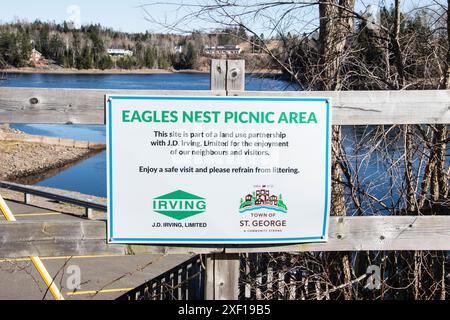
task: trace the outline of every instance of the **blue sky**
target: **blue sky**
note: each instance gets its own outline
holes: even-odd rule
[[[208,0],[56,0],[9,0],[2,3],[0,9],[0,22],[9,22],[17,19],[31,21],[38,19],[45,21],[53,21],[60,23],[68,19],[71,15],[67,11],[69,7],[75,5],[79,7],[80,11],[81,24],[99,23],[103,26],[111,27],[117,30],[129,32],[149,32],[168,31],[145,20],[143,10],[138,7],[144,3],[158,2],[165,3],[169,2],[182,3],[208,3]],[[182,12],[176,10],[176,7],[167,5],[149,6],[148,9],[159,21],[176,21],[178,16],[183,16]],[[300,31],[317,25],[317,6],[308,11],[302,12],[301,20],[293,22],[292,30]],[[363,11],[368,4],[390,4],[393,0],[357,0],[357,11]],[[265,33],[271,27],[264,20],[258,21],[249,19],[246,23],[254,24],[253,28]],[[188,30],[196,29],[211,28],[207,23],[198,21],[189,21],[185,25]],[[405,11],[410,5],[419,6],[427,3],[431,0],[402,0]],[[280,16],[283,12],[274,12],[273,16]],[[251,2],[256,0],[244,0]]]
[[[9,22],[16,18],[32,21],[39,19],[45,21],[55,21],[58,23],[65,21],[70,15],[66,10],[72,5],[77,5],[80,9],[82,24],[88,24],[92,22],[115,28],[119,30],[131,32],[138,32],[145,31],[148,27],[148,22],[144,19],[142,11],[138,6],[143,2],[139,0],[126,0],[121,1],[113,0],[41,0],[37,1],[29,0],[11,0],[9,1],[2,1],[0,12],[0,18],[1,22]]]

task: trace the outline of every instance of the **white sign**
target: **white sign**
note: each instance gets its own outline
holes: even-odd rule
[[[108,151],[108,238],[111,243],[203,244],[272,243],[293,243],[326,241],[330,198],[330,159],[331,111],[330,100],[326,98],[237,97],[123,96],[107,96]]]

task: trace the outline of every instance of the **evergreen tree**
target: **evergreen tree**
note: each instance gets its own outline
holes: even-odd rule
[[[144,63],[145,67],[150,68],[154,68],[155,66],[157,55],[156,51],[154,48],[150,48],[146,50],[145,54]]]
[[[190,42],[189,42],[186,49],[186,53],[184,57],[184,69],[194,69],[196,65],[197,61],[197,54],[195,49],[192,43]]]

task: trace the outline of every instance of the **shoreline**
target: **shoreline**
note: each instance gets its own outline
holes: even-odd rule
[[[51,69],[29,68],[11,68],[9,69],[0,69],[0,73],[11,74],[59,74],[63,75],[67,74],[92,75],[102,74],[109,75],[121,74],[128,75],[151,74],[163,74],[186,73],[208,73],[204,71],[192,70],[184,70],[180,71],[165,69],[135,69],[131,70],[125,69],[108,69],[104,70],[98,69],[84,69],[80,70],[76,69]]]
[[[183,70],[161,69],[134,69],[130,70],[126,69],[107,69],[103,70],[99,69],[84,69],[80,70],[76,69],[44,69],[27,67],[25,68],[18,68],[0,69],[0,73],[9,74],[41,74],[64,75],[134,75],[157,74],[209,74],[209,71],[191,69]],[[261,69],[259,70],[246,71],[246,74],[252,74],[270,76],[277,76],[281,75],[281,70]]]
[[[91,148],[87,142],[59,139],[55,142],[51,137],[45,137],[30,135],[15,129],[11,129],[7,126],[0,126],[0,180],[5,180],[13,182],[39,176],[49,177],[45,174],[58,173],[61,169],[69,167],[104,150],[104,148],[94,146]]]

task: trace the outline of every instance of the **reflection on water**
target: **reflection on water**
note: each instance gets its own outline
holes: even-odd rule
[[[210,90],[210,77],[209,73],[184,73],[162,74],[140,74],[136,75],[118,74],[79,75],[71,74],[13,74],[8,74],[8,79],[2,82],[2,86],[13,87],[61,88],[111,89],[148,90]],[[282,80],[278,80],[268,77],[247,74],[246,77],[245,89],[253,91],[271,91],[296,90],[296,85],[287,82]]]
[[[106,197],[106,152],[102,151],[93,155],[87,156],[73,164],[57,169],[50,170],[44,174],[38,175],[34,175],[28,178],[19,179],[18,183],[33,184],[39,186],[44,186],[79,192],[85,194],[102,197]],[[57,137],[105,143],[106,139],[105,127],[102,125],[46,125],[11,125],[11,127],[25,132],[31,134]]]
[[[2,86],[13,87],[60,88],[118,89],[175,90],[209,90],[210,84],[210,76],[206,73],[175,73],[173,74],[105,75],[44,74],[9,74],[7,80],[2,82]],[[53,170],[44,175],[31,177],[28,181],[37,185],[64,189],[102,197],[106,197],[106,156],[104,151],[94,156],[61,170]],[[12,127],[30,134],[49,136],[105,143],[105,127],[100,125],[12,125]],[[246,75],[246,90],[265,91],[296,90],[295,86],[284,81],[265,77]]]
[[[344,174],[344,183],[351,183],[356,190],[358,190],[357,194],[348,194],[348,199],[352,199],[348,204],[350,212],[357,212],[356,202],[364,209],[364,214],[396,214],[399,208],[405,208],[405,185],[404,181],[405,175],[405,143],[403,126],[347,126],[342,128],[342,143],[346,168],[350,175],[352,182]],[[425,166],[428,160],[422,137],[414,135],[412,162],[413,179],[417,187],[421,185]],[[420,188],[416,188],[417,196],[419,196]],[[449,156],[446,163],[450,162]]]
[[[96,155],[80,162],[57,174],[44,180],[38,182],[36,185],[41,186],[46,186],[61,189],[79,192],[85,194],[101,197],[106,197],[106,152],[102,151]]]
[[[345,153],[350,172],[354,179],[353,183],[358,187],[361,192],[366,192],[381,201],[388,207],[395,207],[400,198],[402,188],[401,181],[404,174],[404,167],[402,159],[404,152],[404,143],[400,127],[384,127],[383,130],[375,126],[348,126],[342,128],[343,149]],[[102,151],[92,157],[78,162],[74,165],[62,170],[55,170],[43,176],[33,178],[29,183],[35,183],[40,186],[54,187],[102,197],[106,197],[106,152]],[[13,125],[12,127],[29,133],[100,142],[105,143],[105,126],[89,125]],[[378,203],[369,201],[367,197],[361,197],[362,205],[376,213],[384,208]],[[414,169],[417,173],[420,163],[420,159],[417,155],[413,163]],[[355,209],[350,202],[350,210]]]
[[[354,180],[352,182],[358,190],[362,208],[367,208],[368,214],[382,210],[387,211],[393,207],[399,207],[397,202],[402,200],[401,194],[403,187],[404,168],[403,164],[404,142],[401,131],[398,126],[385,126],[381,132],[377,130],[381,127],[371,126],[363,126],[351,127],[343,127],[343,148],[345,152],[347,168]],[[26,87],[81,88],[143,89],[209,90],[209,74],[165,74],[163,75],[18,75],[10,77],[6,82],[6,86]],[[106,151],[93,156],[63,170],[53,171],[30,182],[38,185],[65,189],[102,197],[106,197]],[[14,125],[13,127],[31,134],[44,135],[105,143],[105,127],[100,125]],[[246,90],[279,90],[294,89],[285,82],[268,78],[247,77]],[[422,161],[420,150],[416,150],[413,166],[416,174]],[[355,209],[350,203],[350,210]],[[418,185],[421,182],[419,173]]]
[[[38,173],[15,179],[13,182],[21,184],[35,185],[48,186],[52,186],[52,178],[65,171],[70,168],[79,164],[83,165],[82,163],[87,159],[93,157],[95,158],[98,153],[103,151],[94,151],[81,157],[81,158],[74,162],[55,168],[45,170],[45,172]],[[76,189],[71,191],[77,191]]]

